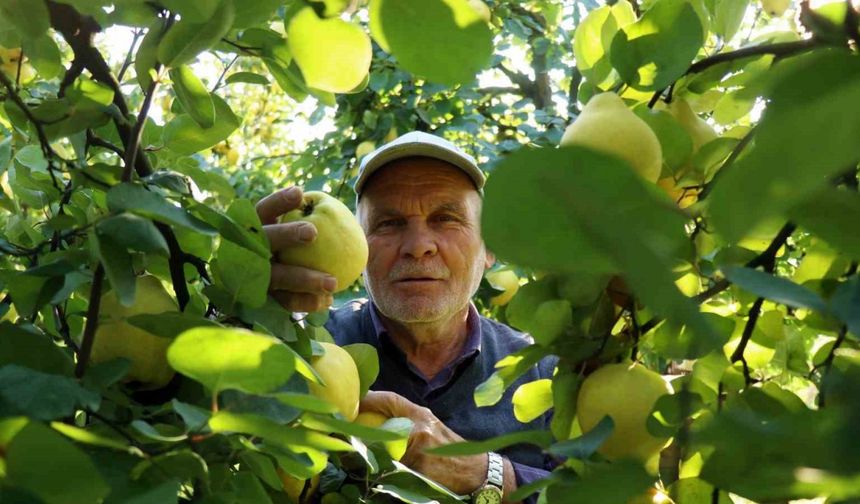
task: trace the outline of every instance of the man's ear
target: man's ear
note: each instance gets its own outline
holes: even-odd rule
[[[495,255],[490,250],[486,249],[485,254],[485,269],[488,269],[494,265],[496,261]]]

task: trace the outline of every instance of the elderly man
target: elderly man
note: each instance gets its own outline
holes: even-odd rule
[[[523,425],[513,417],[511,393],[521,383],[552,376],[554,362],[546,359],[524,375],[495,406],[476,408],[473,398],[474,389],[492,374],[497,361],[529,344],[530,337],[480,315],[470,301],[480,283],[484,271],[494,263],[494,257],[485,247],[480,234],[480,217],[484,177],[474,159],[447,141],[426,133],[411,132],[385,145],[363,158],[354,188],[358,196],[357,215],[369,242],[369,260],[363,277],[370,300],[354,301],[332,312],[326,326],[338,344],[367,343],[377,347],[380,360],[380,375],[361,405],[361,411],[376,411],[391,417],[409,417],[415,424],[403,462],[459,493],[473,495],[476,502],[499,502],[519,486],[546,475],[545,459],[537,448],[519,445],[497,453],[452,458],[425,455],[423,449],[464,440],[480,440],[520,430],[548,427],[549,414]],[[313,311],[331,305],[334,279],[323,273],[275,264],[270,289],[284,306],[295,311]],[[298,206],[302,192],[296,186],[268,196],[257,205],[273,248],[298,246],[313,240],[316,232],[310,223],[275,224],[277,216]]]

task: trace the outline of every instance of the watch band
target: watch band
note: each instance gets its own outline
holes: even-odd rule
[[[503,490],[504,488],[503,484],[504,470],[504,462],[503,458],[500,454],[493,452],[489,452],[488,455],[489,459],[488,464],[487,484],[495,486]]]

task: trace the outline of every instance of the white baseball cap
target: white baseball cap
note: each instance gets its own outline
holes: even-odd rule
[[[476,160],[449,141],[427,133],[416,131],[407,133],[367,154],[361,161],[357,178],[354,184],[354,190],[359,197],[365,184],[372,174],[386,164],[398,159],[414,156],[423,156],[438,159],[449,163],[459,168],[471,178],[480,193],[485,182],[485,176],[478,166]]]

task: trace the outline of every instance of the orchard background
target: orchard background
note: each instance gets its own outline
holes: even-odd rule
[[[284,475],[315,482],[300,496],[327,502],[453,502],[459,498],[391,459],[386,449],[409,433],[409,421],[393,419],[377,430],[345,422],[307,389],[317,377],[308,363],[326,338],[323,312],[295,321],[266,294],[271,256],[252,202],[288,184],[323,190],[354,206],[351,184],[361,155],[408,130],[430,131],[453,141],[478,158],[489,175],[482,221],[486,242],[523,284],[505,306],[491,282],[484,282],[475,301],[483,312],[533,334],[536,344],[498,364],[498,372],[474,392],[478,404],[494,404],[524,369],[546,354],[561,357],[555,378],[526,384],[513,393],[516,416],[526,422],[554,406],[553,429],[446,447],[440,454],[476,453],[520,442],[535,443],[565,462],[531,489],[550,503],[624,503],[658,484],[681,504],[719,502],[854,502],[860,498],[860,279],[856,270],[860,252],[860,75],[858,6],[845,1],[652,0],[640,2],[460,0],[116,0],[0,0],[0,301],[0,503],[290,503]],[[581,436],[573,427],[578,387],[586,375],[603,364],[631,358],[672,379],[675,393],[658,400],[647,429],[675,439],[656,468],[604,459],[595,451],[612,429],[611,421]],[[127,380],[131,360],[90,361],[104,292],[121,305],[133,306],[143,271],[167,284],[179,310],[128,318],[127,324],[171,344],[170,363],[178,372],[166,385]],[[562,134],[594,94],[613,90],[658,136],[663,158],[660,186],[642,180],[618,157],[580,147],[557,148]],[[684,101],[715,133],[700,143],[666,103]],[[372,348],[351,347],[365,391],[378,367]],[[338,297],[336,304],[364,293],[358,285]]]

